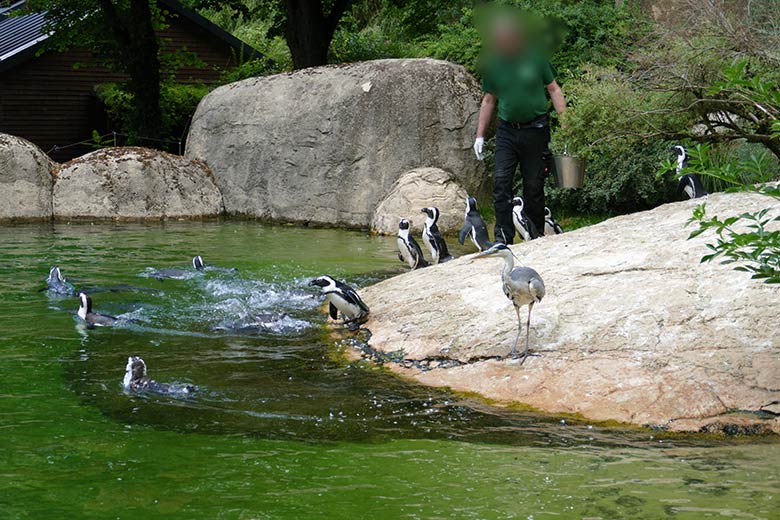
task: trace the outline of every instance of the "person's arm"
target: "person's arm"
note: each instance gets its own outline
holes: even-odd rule
[[[494,94],[486,93],[483,98],[481,105],[479,116],[477,132],[476,138],[484,138],[490,125],[497,101],[497,98]]]
[[[486,93],[483,98],[480,109],[476,139],[474,145],[474,149],[477,159],[481,161],[484,157],[483,149],[484,147],[485,136],[490,125],[497,100],[497,98],[494,94]]]
[[[546,86],[547,90],[549,94],[553,104],[553,106],[558,114],[561,115],[565,112],[566,108],[566,102],[561,89],[557,82],[554,80]]]

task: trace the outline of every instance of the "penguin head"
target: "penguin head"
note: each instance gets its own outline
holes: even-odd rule
[[[336,281],[330,276],[326,275],[322,275],[310,281],[308,285],[319,287],[323,289],[330,287],[336,287]]]
[[[92,312],[92,300],[87,294],[82,291],[78,293],[79,303],[79,315],[83,314],[85,315],[88,313]]]
[[[553,218],[552,217],[552,214],[550,209],[549,208],[545,206],[544,210],[545,212],[545,217],[549,219]]]
[[[677,156],[677,173],[681,172],[683,168],[687,166],[688,157],[687,156],[687,152],[684,146],[680,145],[674,145],[671,149]]]
[[[511,200],[511,204],[516,207],[519,206],[521,210],[524,206],[524,199],[520,196],[516,196]]]
[[[123,386],[128,389],[133,383],[137,383],[147,376],[147,368],[143,359],[137,356],[130,356],[127,361],[125,374],[123,381]]]
[[[205,269],[205,265],[201,256],[199,255],[198,255],[194,257],[192,261],[193,267],[196,271],[202,271]]]
[[[421,212],[426,214],[427,218],[433,221],[434,223],[437,222],[439,216],[439,212],[438,208],[434,207],[428,207],[422,209]]]
[[[407,231],[409,230],[411,225],[409,221],[406,219],[400,219],[399,224],[399,232],[402,231]]]
[[[53,266],[50,270],[48,279],[49,283],[64,283],[65,281],[58,266]]]
[[[475,198],[471,196],[467,196],[466,201],[466,212],[468,213],[472,211],[478,211],[477,202]]]

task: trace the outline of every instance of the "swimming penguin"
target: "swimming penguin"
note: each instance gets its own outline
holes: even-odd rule
[[[677,190],[679,196],[686,196],[690,199],[700,198],[709,195],[703,185],[699,176],[693,173],[689,174],[681,175],[683,170],[688,166],[688,158],[686,149],[681,145],[676,145],[671,149],[677,156],[677,161],[676,172],[680,177]]]
[[[143,359],[137,356],[130,356],[127,361],[125,373],[123,380],[123,386],[126,391],[135,392],[149,392],[161,394],[181,394],[188,395],[194,392],[197,388],[192,385],[186,384],[171,384],[159,383],[147,376],[147,368]]]
[[[564,232],[562,228],[553,217],[551,211],[548,207],[545,207],[545,236],[557,234],[561,234]]]
[[[76,294],[74,287],[63,277],[60,268],[57,266],[53,266],[50,270],[46,282],[46,290],[51,293],[61,295],[71,296]]]
[[[323,275],[311,281],[309,285],[319,287],[329,303],[329,315],[334,320],[338,319],[339,311],[344,321],[342,322],[351,330],[356,329],[358,325],[364,323],[367,319],[370,311],[368,307],[355,290],[344,282],[340,282],[327,275]]]
[[[398,248],[398,257],[401,262],[407,263],[412,270],[427,267],[428,264],[424,257],[420,246],[410,234],[410,222],[405,219],[400,219],[397,242]]]
[[[522,239],[527,242],[534,239],[539,238],[540,234],[533,222],[524,214],[524,201],[522,197],[516,195],[511,202],[513,206],[512,215],[515,228]]]
[[[177,279],[179,280],[192,278],[194,274],[192,271],[175,268],[165,268],[161,269],[155,270],[148,275],[160,281],[167,279]],[[195,272],[203,272],[205,269],[205,265],[201,256],[198,255],[192,258],[192,266]]]
[[[441,262],[445,262],[453,258],[449,253],[447,245],[438,228],[437,224],[440,213],[438,208],[434,207],[428,207],[421,210],[427,217],[424,226],[422,237],[423,241],[431,252],[432,264],[437,264]]]
[[[459,234],[459,243],[463,245],[468,235],[480,252],[488,249],[494,244],[489,239],[487,228],[477,208],[477,200],[469,195],[466,199],[465,223]]]
[[[79,305],[78,314],[79,318],[86,322],[89,327],[98,327],[111,326],[117,323],[119,320],[112,316],[96,313],[92,311],[92,299],[85,293],[81,291],[78,295],[79,301]]]
[[[219,271],[223,272],[232,273],[238,272],[238,268],[231,268],[219,267],[211,265],[206,265],[200,255],[194,257],[192,263],[195,270],[199,272],[207,271]]]

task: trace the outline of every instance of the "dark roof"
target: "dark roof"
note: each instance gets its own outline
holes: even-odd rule
[[[23,9],[26,4],[26,0],[21,0],[5,8],[0,8],[0,72],[7,70],[33,57],[49,35],[41,34],[45,21],[45,13],[16,14],[15,11]],[[190,21],[217,39],[221,40],[236,50],[239,56],[245,57],[262,57],[259,52],[197,13],[184,7],[178,0],[157,0],[172,12]]]

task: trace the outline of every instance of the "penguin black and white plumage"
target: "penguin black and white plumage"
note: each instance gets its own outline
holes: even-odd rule
[[[564,232],[562,228],[553,217],[551,210],[547,207],[545,207],[545,236],[557,234],[561,234]]]
[[[127,361],[124,378],[122,383],[125,390],[131,392],[149,392],[169,395],[171,394],[188,395],[192,393],[197,389],[192,385],[186,384],[174,384],[160,383],[148,377],[146,364],[143,359],[137,356],[130,356]]]
[[[360,323],[364,323],[370,312],[368,307],[355,290],[345,283],[336,280],[330,276],[324,275],[311,280],[310,285],[320,287],[329,304],[329,315],[333,320],[337,320],[340,312],[346,326],[353,328]]]
[[[441,262],[445,262],[453,258],[449,253],[447,245],[437,225],[438,220],[440,213],[438,208],[434,207],[429,207],[421,209],[421,212],[426,214],[426,219],[423,231],[423,241],[427,246],[431,252],[432,264],[437,264]]]
[[[64,278],[59,267],[54,265],[50,270],[46,282],[46,290],[53,294],[68,296],[71,296],[76,294],[74,287]]]
[[[490,248],[494,243],[490,241],[487,228],[479,212],[476,199],[474,197],[468,196],[466,199],[466,208],[464,225],[459,234],[459,242],[462,246],[465,242],[466,237],[469,237],[478,249],[480,251],[484,251]]]
[[[533,222],[524,214],[524,199],[518,195],[512,199],[511,203],[513,204],[512,215],[514,226],[520,236],[525,242],[539,238],[540,234]]]
[[[679,177],[679,181],[677,191],[679,196],[683,197],[686,196],[690,199],[700,198],[709,195],[702,183],[700,177],[696,174],[688,174],[682,175],[682,171],[687,167],[688,161],[687,151],[684,146],[680,145],[672,146],[672,150],[677,156],[677,162],[676,171]]]
[[[238,272],[238,268],[233,268],[219,267],[211,265],[206,265],[201,255],[196,255],[198,256],[193,257],[192,262],[193,268],[198,272],[211,271],[215,271],[229,273],[234,273]]]
[[[399,226],[397,242],[398,248],[398,257],[400,261],[406,263],[412,270],[427,267],[428,264],[419,245],[410,233],[411,229],[411,225],[409,221],[402,218],[399,222]]]
[[[86,293],[80,292],[78,296],[79,302],[78,317],[85,322],[86,322],[89,327],[102,327],[115,325],[119,320],[112,316],[96,313],[92,311],[92,300]]]
[[[201,256],[199,255],[195,255],[197,256],[193,257],[192,262],[193,268],[197,271],[201,271],[201,272],[205,270],[205,265]]]

